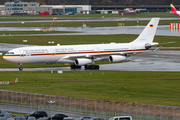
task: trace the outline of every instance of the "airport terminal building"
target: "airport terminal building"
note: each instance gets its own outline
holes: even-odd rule
[[[90,11],[91,9],[91,5],[41,5],[37,2],[24,2],[18,1],[20,2],[6,2],[5,5],[0,5],[0,14],[3,15],[11,15],[15,13],[24,13],[22,14],[26,13],[30,15],[39,15],[41,13],[49,13],[46,15],[56,14],[54,13],[60,14],[73,13],[82,13],[84,11]]]
[[[80,13],[87,14],[95,13],[108,14],[110,13],[115,14],[120,14],[119,12],[123,11],[124,10],[128,7],[129,8],[142,10],[146,10],[152,12],[163,12],[170,11],[170,7],[169,5],[153,6],[114,6],[109,6],[93,5],[95,6],[87,5],[41,5],[37,2],[23,2],[19,0],[15,0],[15,2],[5,2],[5,4],[4,5],[0,5],[0,15],[11,15],[15,13],[18,13],[32,15],[50,15],[55,14],[53,15],[60,14],[67,14],[71,13],[76,14]],[[177,4],[177,9],[180,9],[180,5],[178,6]]]

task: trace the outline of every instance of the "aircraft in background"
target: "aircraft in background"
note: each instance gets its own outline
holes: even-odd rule
[[[43,63],[49,64],[58,63],[68,63],[72,64],[70,69],[80,69],[82,65],[83,66],[87,69],[99,69],[99,65],[97,65],[93,64],[97,61],[108,60],[111,62],[118,62],[126,60],[127,56],[133,55],[137,53],[143,52],[154,46],[160,45],[159,43],[153,42],[153,41],[155,34],[160,18],[152,18],[151,20],[138,37],[133,41],[129,43],[119,43],[101,44],[97,44],[75,45],[65,45],[49,46],[45,46],[23,47],[18,48],[8,51],[3,57],[4,59],[10,62],[17,63],[19,64],[19,71],[23,70],[22,65],[22,64]]]
[[[170,13],[180,16],[180,11],[177,11],[175,7],[174,8],[173,4],[170,4],[171,8],[171,12]]]

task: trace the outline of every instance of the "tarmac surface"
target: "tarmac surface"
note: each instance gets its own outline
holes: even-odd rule
[[[1,26],[0,31],[34,31],[39,30],[37,31],[43,30],[60,31],[69,31],[80,32],[78,33],[61,33],[43,34],[16,34],[4,35],[0,35],[1,36],[39,36],[62,35],[106,35],[123,34],[135,34],[139,35],[143,30],[146,26],[116,26],[112,27],[51,27],[47,28],[39,27],[29,27],[31,28],[25,27],[2,27]],[[180,30],[170,29],[170,26],[168,25],[159,25],[156,32],[156,35],[167,36],[180,36]]]

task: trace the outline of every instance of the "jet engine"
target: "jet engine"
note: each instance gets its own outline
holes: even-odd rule
[[[92,63],[92,60],[91,59],[83,58],[79,58],[75,60],[75,65],[79,66],[88,64]]]
[[[112,62],[118,62],[126,60],[126,57],[125,56],[117,55],[112,55],[110,56],[109,57],[109,61]]]

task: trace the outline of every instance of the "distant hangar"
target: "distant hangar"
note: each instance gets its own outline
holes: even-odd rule
[[[23,2],[19,1],[17,2],[6,2],[5,5],[0,5],[0,14],[3,15],[10,15],[14,13],[20,13],[18,14],[26,13],[32,15],[38,15],[42,12],[44,13],[48,13],[50,15],[55,13],[59,14],[74,13],[79,13],[85,11],[91,11],[91,5],[41,5],[37,2]]]

